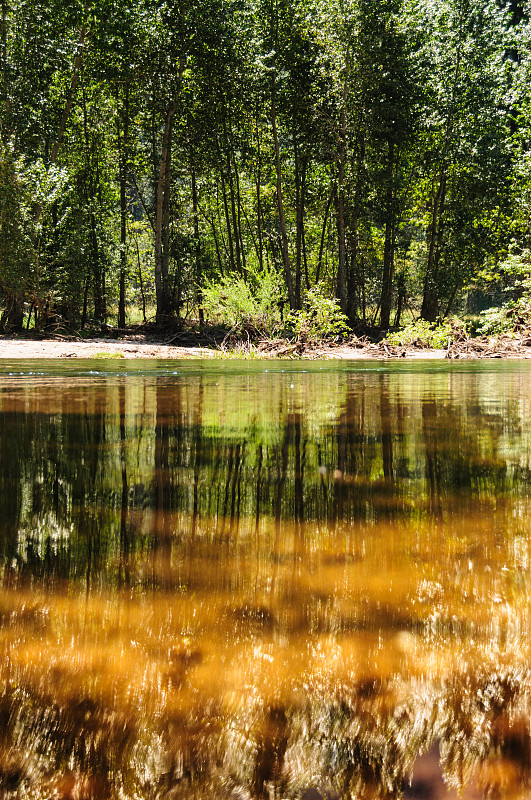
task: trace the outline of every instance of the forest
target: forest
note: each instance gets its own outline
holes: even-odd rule
[[[475,325],[485,332],[500,310],[517,317],[529,313],[531,206],[531,42],[526,0],[134,0],[2,0],[0,67],[0,327],[3,332],[69,326],[83,328],[151,323],[161,325],[243,324],[270,334],[299,326],[304,317],[326,310],[323,332],[376,327],[383,331],[419,318],[431,323],[456,315],[475,315]]]

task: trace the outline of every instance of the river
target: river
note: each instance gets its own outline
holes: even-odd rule
[[[87,361],[32,361],[0,362],[0,786],[3,798],[280,799],[437,797],[463,790],[466,797],[527,797],[531,789],[530,548],[531,524],[531,363],[524,361],[441,362]]]

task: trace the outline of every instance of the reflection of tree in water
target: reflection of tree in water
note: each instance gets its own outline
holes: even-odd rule
[[[315,687],[295,701],[262,706],[250,697],[246,711],[231,715],[214,704],[184,716],[169,710],[147,720],[133,711],[109,707],[93,698],[62,694],[58,699],[23,684],[3,686],[0,702],[0,786],[12,796],[102,797],[191,798],[275,797],[400,798],[408,786],[415,760],[439,743],[442,766],[448,785],[461,789],[472,783],[490,796],[517,797],[531,786],[530,697],[530,670],[507,669],[489,673],[481,669],[473,674],[454,673],[442,684],[415,685],[395,679],[383,683],[374,678],[327,693]]]
[[[2,460],[0,467],[0,545],[4,559],[12,564],[22,530],[26,551],[18,569],[40,575],[60,573],[64,577],[93,577],[108,568],[110,552],[122,552],[122,567],[109,573],[108,578],[123,573],[125,553],[143,552],[150,530],[160,566],[177,542],[203,535],[231,542],[260,528],[259,519],[276,519],[278,533],[285,521],[341,523],[398,519],[425,512],[435,518],[458,507],[491,502],[491,498],[527,492],[525,454],[520,463],[508,460],[505,450],[506,423],[502,415],[484,414],[474,396],[440,404],[429,397],[407,398],[390,375],[380,375],[377,382],[360,382],[355,375],[345,377],[344,393],[338,394],[334,417],[322,423],[303,412],[303,405],[289,406],[282,385],[277,392],[277,411],[268,430],[251,425],[239,430],[214,429],[205,420],[209,392],[199,379],[184,390],[178,382],[160,380],[149,392],[123,383],[93,387],[83,401],[83,413],[59,401],[59,408],[27,413],[17,409],[3,415]],[[54,528],[46,543],[46,526]]]
[[[522,641],[528,633],[527,529],[514,504],[527,498],[527,451],[510,450],[503,406],[498,415],[485,411],[474,392],[437,404],[429,394],[408,392],[388,374],[367,382],[347,373],[322,416],[308,410],[311,384],[296,398],[286,382],[272,390],[267,403],[276,410],[269,428],[260,421],[261,404],[223,424],[212,415],[211,386],[202,379],[136,385],[115,381],[90,387],[78,406],[56,395],[52,406],[2,408],[0,448],[0,553],[2,558],[0,704],[0,788],[18,797],[220,798],[400,797],[416,757],[439,743],[445,775],[457,787],[473,780],[504,797],[529,784],[531,679],[521,653],[510,668],[489,653],[501,649],[511,624]],[[292,640],[309,658],[288,689],[266,690],[257,677],[234,665],[241,651],[271,661]],[[460,672],[452,664],[435,677],[421,666],[411,672],[396,642],[417,650],[419,641],[437,653],[470,640],[478,640],[486,653]],[[355,658],[348,680],[310,662],[312,650],[358,640],[374,670],[362,670]],[[87,593],[78,626],[66,620],[65,598],[76,599],[79,585]],[[504,597],[514,618],[496,630],[493,595]],[[217,693],[217,676],[232,671],[247,683],[241,692],[230,683]],[[134,597],[139,598],[143,625],[126,628]],[[391,598],[385,570],[402,572],[404,582]],[[393,649],[386,671],[373,666],[381,648]],[[103,586],[114,599],[98,618]],[[511,405],[512,427],[526,428]],[[194,676],[211,669],[200,684]]]

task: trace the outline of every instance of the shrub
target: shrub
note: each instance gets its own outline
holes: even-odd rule
[[[220,280],[207,283],[202,290],[202,303],[206,318],[212,322],[243,330],[250,329],[270,335],[281,327],[281,302],[283,294],[282,280],[279,274],[273,270],[250,271],[248,281],[240,275],[232,274],[224,276]]]
[[[348,317],[341,311],[338,301],[325,295],[323,284],[317,284],[307,292],[305,300],[305,309],[291,312],[288,318],[288,323],[298,337],[313,340],[318,340],[347,333],[349,329]]]
[[[455,320],[446,321],[439,324],[433,324],[421,319],[409,324],[399,331],[387,335],[385,339],[386,343],[397,346],[404,346],[416,344],[429,348],[439,349],[447,347],[450,339],[465,332],[463,324]]]
[[[474,332],[480,335],[511,335],[516,329],[531,326],[531,253],[528,249],[521,252],[510,252],[505,260],[498,265],[495,271],[488,273],[485,269],[480,276],[487,282],[500,284],[508,299],[501,305],[482,310],[474,322]]]
[[[514,320],[508,310],[507,304],[500,307],[493,307],[483,310],[474,321],[474,335],[494,336],[507,335],[513,332],[514,324]]]

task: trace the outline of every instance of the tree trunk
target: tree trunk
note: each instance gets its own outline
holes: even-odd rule
[[[169,165],[172,140],[172,123],[176,104],[172,102],[167,110],[165,120],[161,154],[156,189],[155,240],[155,281],[157,310],[156,315],[157,322],[161,322],[170,312],[168,281],[168,253],[164,253],[164,243],[167,238],[167,231],[165,225],[167,219],[169,206],[168,185],[168,176],[171,176]]]
[[[198,202],[196,176],[194,160],[192,156],[191,163],[191,174],[192,196],[193,220],[195,247],[195,261],[196,287],[199,318],[201,324],[204,323],[204,314],[202,306],[202,300],[201,283],[202,279],[201,266],[201,250],[199,234]]]
[[[261,191],[261,160],[260,135],[258,121],[259,112],[257,107],[256,116],[256,131],[257,153],[256,186],[257,218],[258,252],[258,257],[260,269],[261,271],[263,268],[263,233],[262,214]]]
[[[285,217],[282,187],[282,176],[281,169],[280,152],[276,119],[276,110],[273,85],[271,97],[271,121],[275,154],[276,184],[277,205],[278,211],[281,236],[281,252],[284,270],[284,274],[288,295],[289,304],[291,309],[297,309],[297,304],[292,281],[287,232]]]
[[[5,115],[5,122],[7,130],[3,131],[4,135],[4,141],[6,144],[10,134],[8,118],[11,110],[11,105],[9,95],[8,61],[7,46],[7,26],[8,6],[6,0],[2,0],[2,23],[1,36],[2,40],[1,44],[2,48],[2,82],[3,104]]]
[[[96,187],[98,179],[97,159],[94,155],[94,142],[90,139],[85,88],[83,84],[82,100],[85,157],[87,180],[86,188],[89,210],[90,243],[91,249],[91,263],[93,276],[94,318],[104,324],[106,317],[106,305],[104,283],[104,269],[100,257],[95,210],[96,196]]]
[[[309,289],[309,281],[305,256],[304,220],[305,202],[305,192],[307,164],[308,160],[306,154],[300,158],[295,132],[293,136],[294,144],[294,152],[296,195],[296,263],[295,276],[296,280],[295,291],[297,307],[301,308],[301,294],[302,272],[303,260],[305,268],[306,288]]]
[[[461,17],[458,32],[459,37],[449,111],[445,127],[442,149],[440,155],[438,178],[438,188],[432,196],[431,218],[427,233],[427,260],[421,314],[421,318],[429,322],[435,322],[439,313],[438,282],[439,264],[444,230],[443,219],[446,197],[450,147],[453,132],[455,108],[454,103],[461,67],[461,59],[464,37],[463,21]]]
[[[343,192],[340,188],[342,181],[341,171],[340,169],[335,194],[336,203],[337,221],[338,247],[338,265],[336,283],[336,294],[339,301],[341,310],[346,314],[347,306],[346,273],[346,248],[345,225],[345,212],[343,196]]]
[[[118,138],[119,160],[120,200],[120,264],[119,289],[118,327],[124,328],[126,323],[126,276],[127,262],[126,255],[127,233],[127,187],[128,153],[129,109],[129,85],[126,81],[124,89],[123,124],[123,130],[120,132],[120,117],[117,123],[118,127],[117,134]]]
[[[338,248],[338,266],[336,286],[336,291],[342,312],[347,313],[346,257],[345,214],[344,189],[346,158],[347,130],[346,103],[347,104],[350,63],[349,54],[347,49],[341,113],[340,121],[337,196],[336,200],[337,206]]]
[[[178,288],[178,296],[176,299],[174,290],[170,290],[169,272],[170,256],[170,212],[171,190],[172,162],[173,120],[170,126],[170,134],[168,144],[168,150],[165,168],[163,201],[162,206],[162,261],[163,291],[165,295],[166,313],[171,314],[175,311],[179,312],[180,306],[179,302],[180,298],[180,268],[178,274],[179,283]]]
[[[138,277],[141,296],[142,304],[143,318],[143,322],[146,323],[146,300],[143,282],[142,270],[138,237],[135,240],[136,245],[137,259]]]
[[[91,210],[90,219],[90,237],[92,253],[93,282],[94,290],[94,315],[97,321],[104,323],[106,319],[106,307],[104,285],[103,268],[101,262],[98,243],[97,230],[95,215]]]
[[[182,55],[179,60],[178,89],[170,101],[165,114],[160,161],[156,170],[155,201],[155,284],[157,309],[156,314],[156,320],[158,324],[171,314],[172,306],[168,279],[170,255],[169,249],[170,233],[170,201],[172,172],[171,161],[173,119],[177,105],[177,99],[182,83],[184,68],[184,60]]]
[[[230,216],[229,212],[225,181],[222,173],[221,176],[221,183],[225,221],[227,232],[229,261],[230,271],[234,271],[235,269],[234,250]]]
[[[381,312],[380,317],[381,329],[389,329],[392,304],[392,298],[394,263],[394,253],[396,222],[395,193],[395,144],[390,141],[388,145],[387,185],[386,196],[386,216],[383,263],[382,284],[380,303]]]
[[[242,217],[242,207],[240,187],[240,180],[238,167],[233,150],[233,154],[236,185],[237,218],[237,236],[238,238],[241,256],[241,263],[244,274],[247,268],[246,261],[246,257],[243,234]]]
[[[446,197],[446,176],[443,172],[440,179],[438,188],[433,197],[431,218],[428,230],[428,251],[421,314],[421,318],[433,323],[437,318],[439,310],[437,285],[438,281],[438,270],[443,232],[442,216]]]
[[[359,296],[364,292],[363,260],[359,242],[360,238],[359,230],[362,213],[362,200],[364,188],[365,138],[363,127],[361,125],[356,138],[356,165],[355,186],[350,216],[349,235],[349,246],[350,256],[347,260],[347,314],[350,324],[354,325],[358,318],[360,302]],[[363,317],[365,320],[365,313],[363,309]]]
[[[332,188],[325,209],[325,210],[321,232],[319,253],[315,279],[316,284],[319,283],[325,244],[326,233],[330,208],[335,194],[333,186]]]
[[[229,187],[230,205],[231,218],[227,215],[228,226],[230,232],[231,220],[232,222],[232,234],[229,240],[232,241],[236,258],[235,262],[236,270],[241,274],[241,258],[238,220],[236,208],[231,152],[230,144],[227,129],[225,114],[223,112],[223,128],[224,144],[226,156],[226,160],[227,178]]]

